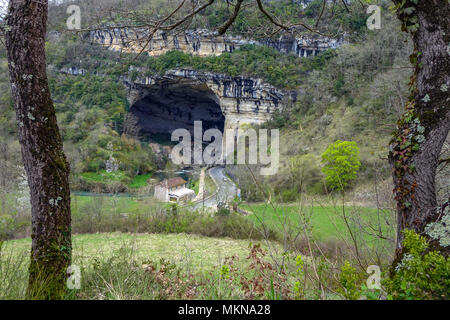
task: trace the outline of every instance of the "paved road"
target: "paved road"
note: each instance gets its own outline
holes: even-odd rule
[[[212,197],[203,201],[205,202],[201,201],[194,205],[194,209],[200,209],[204,206],[206,208],[211,208],[211,207],[215,208],[219,202],[227,202],[232,201],[237,194],[237,188],[233,181],[226,177],[223,167],[214,167],[209,169],[209,173],[212,178],[216,183],[218,187],[217,193]]]

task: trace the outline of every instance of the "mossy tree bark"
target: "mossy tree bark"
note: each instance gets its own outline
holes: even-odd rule
[[[402,258],[402,230],[411,229],[426,236],[425,228],[429,223],[436,222],[442,218],[443,208],[446,204],[438,204],[436,196],[435,179],[440,153],[444,142],[448,135],[450,127],[450,74],[450,2],[446,0],[393,0],[397,10],[397,14],[402,23],[402,30],[412,34],[414,46],[414,52],[411,57],[411,61],[415,68],[410,85],[410,98],[406,108],[406,114],[398,121],[398,128],[391,143],[390,156],[393,170],[394,190],[397,202],[398,226],[396,261]],[[430,239],[434,248],[448,256],[449,248],[441,247],[438,241]]]
[[[10,0],[7,18],[7,27],[5,36],[8,58],[11,87],[19,130],[19,137],[24,165],[27,173],[32,207],[32,247],[27,296],[33,299],[62,299],[65,292],[66,271],[71,261],[71,233],[70,194],[68,178],[69,174],[69,166],[63,151],[62,139],[59,132],[54,108],[47,80],[45,56],[45,39],[48,8],[47,0]]]

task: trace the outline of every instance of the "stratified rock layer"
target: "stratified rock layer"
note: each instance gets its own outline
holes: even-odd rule
[[[103,45],[111,50],[127,52],[140,52],[145,45],[144,51],[153,56],[157,56],[171,50],[179,50],[201,56],[219,55],[225,52],[231,52],[244,45],[252,44],[272,47],[281,52],[286,53],[292,53],[298,56],[303,57],[315,56],[320,52],[330,49],[336,48],[342,43],[338,40],[322,37],[300,37],[296,38],[284,35],[276,39],[269,39],[256,41],[243,38],[239,36],[233,36],[229,35],[219,36],[208,30],[185,31],[178,34],[171,35],[161,31],[156,33],[147,45],[147,32],[143,30],[137,31],[130,29],[106,29],[89,32],[88,36],[91,42]]]
[[[271,114],[276,110],[281,108],[282,100],[287,99],[295,99],[295,96],[288,92],[280,90],[257,79],[242,77],[233,77],[219,74],[182,69],[169,71],[163,76],[132,79],[124,79],[129,91],[128,95],[130,111],[125,122],[125,132],[130,135],[140,137],[147,135],[171,132],[178,128],[185,128],[192,131],[194,120],[203,120],[203,129],[216,128],[220,130],[227,129],[236,129],[246,123],[261,123],[269,119]]]

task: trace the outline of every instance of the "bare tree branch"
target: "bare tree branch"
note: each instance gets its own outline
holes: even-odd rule
[[[348,13],[350,13],[350,9],[348,7],[347,2],[346,4],[345,0],[341,0],[345,7]]]
[[[233,14],[228,20],[225,24],[218,29],[218,35],[222,35],[225,34],[225,33],[234,22],[236,19],[238,15],[241,8],[242,2],[245,0],[237,0]]]
[[[280,28],[290,33],[292,33],[293,29],[293,27],[297,26],[301,26],[310,31],[311,32],[321,34],[319,31],[314,29],[308,25],[302,22],[288,26],[283,24],[278,21],[278,19],[266,11],[261,1],[262,0],[256,0],[258,5],[259,10],[268,18],[271,23]]]
[[[319,17],[318,17],[316,22],[315,24],[315,28],[317,28],[320,21],[325,10],[326,4],[326,0],[323,0],[322,10],[321,11]]]

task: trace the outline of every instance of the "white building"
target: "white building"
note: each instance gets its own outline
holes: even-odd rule
[[[193,190],[186,188],[186,181],[180,177],[175,177],[177,178],[166,179],[162,181],[155,186],[155,190],[154,195],[156,199],[161,201],[168,202],[186,203],[195,198],[195,193]]]

